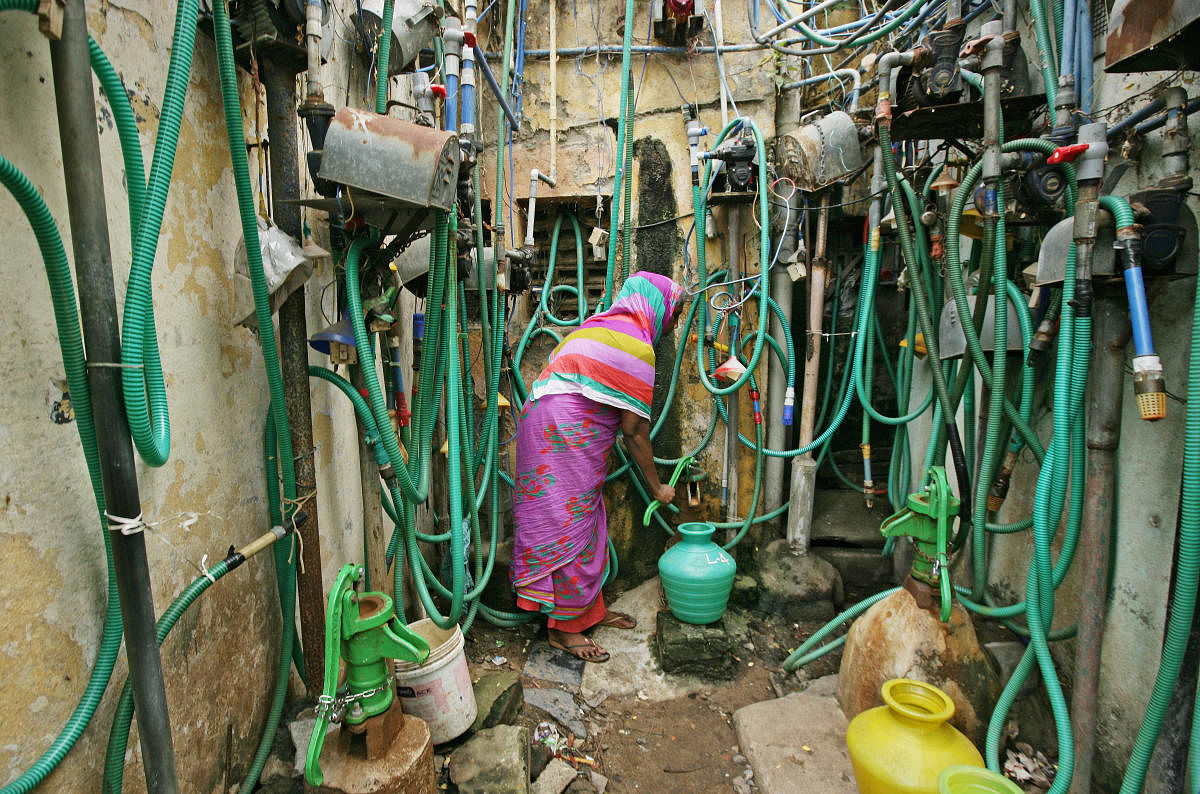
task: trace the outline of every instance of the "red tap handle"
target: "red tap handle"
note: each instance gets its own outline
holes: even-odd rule
[[[1052,154],[1047,159],[1047,163],[1051,165],[1068,162],[1073,162],[1077,157],[1088,149],[1089,143],[1077,143],[1056,148]]]
[[[447,90],[444,84],[431,84],[429,87],[431,93],[436,96],[443,99],[447,98]]]
[[[476,45],[477,41],[476,32],[464,31],[464,45],[473,49]]]

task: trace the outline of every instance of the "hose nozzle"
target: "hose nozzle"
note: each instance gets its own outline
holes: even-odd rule
[[[1000,469],[997,473],[989,490],[987,498],[987,509],[992,512],[1000,510],[1007,496],[1011,483],[1011,477],[1017,461],[1017,453],[1010,449],[1006,454]]]
[[[1030,342],[1027,362],[1028,366],[1037,366],[1041,359],[1053,346],[1056,322],[1048,318],[1042,320]]]
[[[1157,354],[1133,357],[1134,379],[1134,390],[1140,417],[1147,421],[1157,421],[1166,417],[1166,393],[1161,360]]]

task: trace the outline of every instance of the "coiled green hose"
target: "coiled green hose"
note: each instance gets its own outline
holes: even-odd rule
[[[168,460],[170,449],[170,427],[165,386],[157,343],[151,287],[151,277],[171,178],[191,66],[198,9],[198,0],[179,0],[165,89],[144,206],[140,209],[140,222],[133,240],[132,258],[122,317],[121,339],[122,351],[122,384],[125,407],[132,439],[139,454],[148,465],[161,466]],[[244,150],[244,142],[240,137],[237,148]],[[122,105],[110,95],[110,103]]]

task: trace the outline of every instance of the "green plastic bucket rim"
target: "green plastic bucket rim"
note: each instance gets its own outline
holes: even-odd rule
[[[938,779],[938,788],[939,794],[998,794],[1023,794],[1023,790],[1007,778],[983,767],[964,765],[954,765],[943,770]]]
[[[910,679],[898,678],[883,683],[882,696],[889,709],[909,719],[926,724],[939,724],[950,720],[956,711],[953,701],[945,692],[930,684]]]
[[[677,526],[677,530],[683,539],[705,539],[711,536],[715,531],[715,526],[708,522],[686,522]]]

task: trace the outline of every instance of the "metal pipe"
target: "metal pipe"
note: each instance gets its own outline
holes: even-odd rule
[[[853,113],[857,110],[859,96],[861,92],[861,76],[857,69],[851,68],[843,68],[784,84],[780,87],[779,91],[791,90],[829,80],[846,77],[852,80],[852,87],[848,96],[849,102],[847,109],[848,113]]]
[[[1143,135],[1163,127],[1167,122],[1167,114],[1163,113],[1155,118],[1137,126],[1134,131],[1136,135]],[[1184,115],[1190,115],[1200,109],[1200,95],[1190,100],[1183,109]]]
[[[80,315],[87,356],[89,387],[97,427],[104,429],[97,436],[106,509],[110,516],[140,519],[142,511],[131,439],[122,398],[118,320],[90,60],[84,0],[66,0],[61,39],[50,44],[62,156],[74,260],[79,286]],[[157,638],[152,590],[143,533],[137,523],[130,535],[113,529],[110,534],[133,695],[139,726],[139,739],[148,792],[174,794],[179,791],[172,737]]]
[[[279,311],[279,347],[284,390],[293,448],[297,498],[311,504],[305,524],[299,529],[302,553],[297,580],[301,638],[305,654],[305,682],[312,687],[324,676],[325,594],[321,577],[322,558],[316,497],[316,479],[309,384],[305,288],[303,284],[286,299]],[[296,120],[295,68],[291,59],[267,53],[263,59],[263,81],[267,102],[268,127],[271,143],[270,171],[274,221],[281,230],[298,239],[302,238],[301,207],[287,201],[300,198],[298,138]]]
[[[738,521],[738,491],[739,487],[738,464],[740,447],[739,438],[739,417],[740,403],[737,390],[727,396],[728,419],[725,443],[729,486],[726,508],[726,521]],[[727,280],[734,282],[741,278],[742,265],[741,260],[741,204],[736,203],[729,206],[727,221]],[[742,329],[730,321],[729,326],[728,346],[731,356],[736,356],[739,344],[736,333]],[[727,540],[731,539],[737,530],[730,528]]]
[[[1003,13],[1002,20],[1004,33],[1016,32],[1018,13],[1017,4],[1016,0],[1005,0],[1003,8]]]
[[[775,256],[777,263],[771,277],[771,295],[778,305],[784,322],[791,328],[793,309],[793,282],[787,266],[797,260],[797,248],[792,223],[799,227],[799,191],[793,190],[784,203],[784,221],[780,229]],[[787,372],[779,356],[769,356],[768,363],[767,415],[766,443],[769,448],[778,449],[786,448],[794,398],[794,384],[787,380]],[[764,465],[763,497],[765,510],[776,511],[783,503],[785,463],[783,458],[769,456]],[[781,135],[794,130],[798,122],[798,106],[788,102],[789,98],[799,99],[798,93],[790,91],[781,95],[776,107],[776,133]],[[771,333],[781,349],[786,350],[783,326],[772,312]]]
[[[485,54],[477,44],[472,48],[476,58],[475,63],[483,74],[488,85],[504,113],[513,130],[517,130],[520,126],[513,111],[505,98],[504,93],[487,63]]]
[[[781,449],[786,447],[787,430],[783,423],[783,415],[786,389],[793,385],[786,382],[786,370],[777,356],[769,356],[768,361],[767,418],[766,441],[768,448]],[[763,489],[764,506],[767,512],[778,509],[783,502],[784,459],[771,456],[765,462]],[[785,321],[791,326],[792,304],[792,280],[785,267],[781,265],[771,276],[771,295],[778,304]],[[771,322],[771,333],[782,349],[786,349],[782,326],[774,316]]]
[[[805,356],[799,437],[799,444],[804,447],[812,443],[815,432],[817,394],[824,311],[824,296],[828,265],[825,257],[829,198],[827,193],[822,195],[809,274],[808,334],[805,344]],[[793,554],[807,555],[810,541],[817,465],[811,452],[794,459],[793,463],[787,533],[788,542]]]
[[[323,100],[323,88],[320,82],[320,44],[322,33],[323,0],[306,0],[305,7],[306,18],[305,29],[305,42],[307,57],[306,96],[310,99],[318,99]]]
[[[550,50],[549,73],[549,143],[550,179],[552,184],[556,182],[557,176],[557,135],[558,113],[557,80],[557,1],[549,4],[549,38]]]
[[[652,45],[632,45],[630,54],[641,55],[658,54],[681,55],[747,52],[767,49],[769,45],[753,42],[749,43],[697,46],[693,48]],[[560,58],[601,55],[606,56],[621,56],[624,48],[619,44],[593,45],[559,48],[556,56]],[[551,54],[548,49],[531,49],[525,51],[525,60],[549,58]],[[478,51],[477,57],[499,62],[503,56],[499,53]]]
[[[1188,176],[1188,162],[1187,101],[1186,89],[1181,86],[1173,86],[1165,91],[1163,95],[1164,104],[1166,109],[1165,118],[1166,127],[1162,153],[1168,175]]]
[[[524,244],[530,247],[534,245],[534,230],[536,214],[537,186],[538,182],[542,181],[552,188],[556,187],[556,180],[534,168],[530,172],[530,184]]]
[[[878,86],[877,115],[881,113],[880,108],[886,105],[887,111],[886,115],[890,118],[891,113],[890,108],[892,89],[892,72],[902,66],[912,64],[915,57],[915,52],[905,52],[889,51],[880,56],[876,64],[878,79]]]
[[[1111,140],[1119,136],[1128,129],[1150,117],[1162,110],[1164,106],[1164,99],[1162,94],[1150,103],[1108,129],[1107,136]]]
[[[766,32],[756,37],[760,41],[772,38],[787,29],[814,16],[819,13],[833,7],[841,4],[843,0],[825,0],[815,6],[809,8],[779,24]]]
[[[380,498],[381,485],[378,465],[372,445],[367,436],[367,429],[361,418],[356,416],[359,442],[359,461],[365,564],[370,590],[386,593],[393,596],[392,577],[388,575],[386,556],[387,542]],[[362,393],[367,389],[364,372],[361,363],[350,366],[350,380],[355,389]],[[379,432],[390,432],[392,428],[382,428]]]
[[[981,33],[985,41],[982,64],[984,86],[983,97],[983,142],[985,147],[982,159],[982,176],[989,190],[994,190],[1001,176],[1001,73],[1003,66],[1004,39],[1002,34],[1003,26],[998,20],[983,24]],[[988,212],[994,224],[996,218],[995,213]],[[985,291],[987,285],[981,285],[981,294]],[[996,212],[1002,212],[1004,208],[999,208]]]
[[[1125,351],[1128,324],[1127,311],[1119,295],[1105,294],[1096,300],[1094,308],[1094,341],[1089,379],[1087,415],[1087,475],[1077,560],[1081,574],[1075,673],[1071,710],[1075,747],[1075,765],[1070,792],[1080,794],[1090,792],[1096,733],[1099,679],[1109,570],[1115,487],[1115,455],[1121,430]]]

